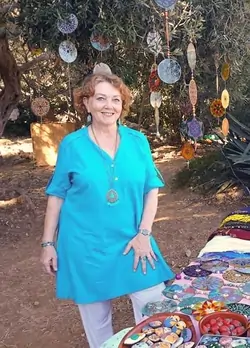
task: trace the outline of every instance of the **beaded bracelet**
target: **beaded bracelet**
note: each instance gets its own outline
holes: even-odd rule
[[[49,246],[55,246],[55,242],[49,241],[47,242],[43,242],[41,243],[41,247],[44,247],[42,248]]]

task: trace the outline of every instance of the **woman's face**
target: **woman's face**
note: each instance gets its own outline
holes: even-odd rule
[[[121,95],[118,89],[117,89],[111,84],[107,82],[101,82],[96,85],[95,90],[95,95],[85,100],[84,102],[88,112],[92,114],[93,121],[104,126],[108,126],[116,123],[121,115],[122,111],[122,100]]]

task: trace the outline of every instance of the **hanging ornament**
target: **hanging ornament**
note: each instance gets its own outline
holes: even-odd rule
[[[189,84],[189,95],[190,101],[193,107],[194,106],[197,104],[197,87],[196,83],[194,79],[192,79]]]
[[[227,109],[229,105],[230,97],[229,99],[229,94],[227,90],[228,89],[224,89],[222,92],[221,98],[221,102],[224,109]]]
[[[77,57],[77,50],[75,46],[71,41],[68,40],[62,41],[59,46],[59,54],[62,60],[66,62],[67,63],[71,63],[75,61]]]
[[[160,135],[159,130],[159,109],[161,105],[162,99],[161,93],[159,92],[152,92],[150,96],[150,102],[151,106],[155,109],[155,116],[156,130],[156,134],[159,138]]]
[[[193,139],[196,140],[202,137],[203,135],[203,122],[199,121],[198,121],[196,117],[193,117],[191,120],[187,121],[188,136]]]
[[[96,64],[93,70],[93,74],[112,74],[112,72],[110,68],[107,64],[103,63],[98,63],[100,64]]]
[[[99,51],[104,51],[108,50],[111,46],[111,44],[108,40],[108,39],[102,36],[97,33],[92,33],[90,39],[90,40],[92,47]]]
[[[223,116],[225,114],[225,110],[222,105],[221,99],[215,99],[211,102],[210,107],[210,111],[212,115],[213,116],[218,118]]]
[[[167,59],[162,60],[158,66],[158,74],[161,80],[166,83],[169,84],[173,84],[177,82],[180,79],[181,75],[181,67],[178,62],[174,59],[170,58],[165,58]]]
[[[224,62],[222,65],[221,72],[221,76],[223,80],[223,81],[227,81],[229,79],[230,73],[230,65],[228,63]]]
[[[162,40],[160,34],[156,31],[152,31],[148,33],[147,38],[148,49],[156,56],[162,51]]]
[[[178,0],[155,0],[156,4],[160,7],[165,9],[166,10],[172,10],[175,5],[177,1]]]
[[[77,29],[78,25],[78,21],[77,17],[73,14],[68,14],[65,18],[59,19],[58,19],[57,23],[57,27],[60,32],[64,34],[70,34],[72,33]]]
[[[189,161],[194,158],[195,152],[194,148],[191,143],[187,142],[183,144],[181,151],[181,155],[185,160]]]
[[[48,113],[50,109],[50,104],[48,100],[42,97],[37,97],[39,98],[35,98],[31,103],[31,109],[32,111],[36,116],[43,117],[48,114]]]
[[[196,66],[196,51],[194,46],[192,42],[190,42],[187,49],[187,58],[189,66],[192,71],[194,71]]]
[[[157,64],[153,64],[151,68],[151,72],[149,78],[148,84],[149,86],[150,92],[154,92],[158,90],[161,82],[158,76],[157,69]]]
[[[226,137],[228,135],[229,131],[229,122],[227,118],[225,117],[222,122],[222,134]]]

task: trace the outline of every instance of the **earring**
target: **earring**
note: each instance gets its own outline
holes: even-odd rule
[[[92,122],[92,117],[91,113],[88,113],[87,118],[87,122],[88,124]]]

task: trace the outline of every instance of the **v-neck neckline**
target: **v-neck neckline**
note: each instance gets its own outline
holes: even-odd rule
[[[94,141],[90,135],[89,130],[90,130],[90,126],[85,127],[85,130],[87,134],[87,136],[89,140],[100,154],[104,156],[107,159],[112,162],[112,163],[116,161],[117,157],[120,152],[121,144],[123,143],[122,130],[122,126],[118,125],[117,131],[120,139],[119,140],[119,144],[117,147],[116,152],[114,158],[113,158],[104,150]]]

